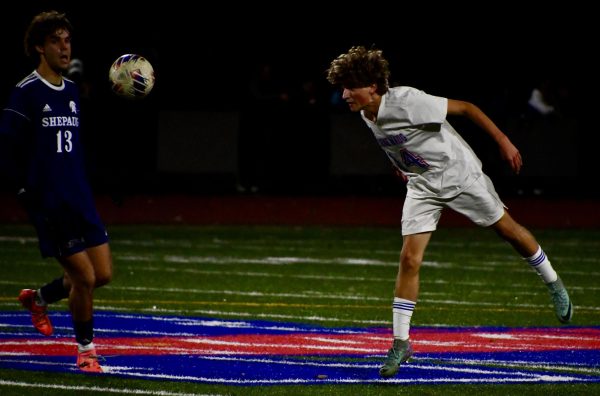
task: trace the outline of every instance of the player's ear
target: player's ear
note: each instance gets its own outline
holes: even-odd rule
[[[36,45],[35,48],[38,54],[40,54],[40,55],[44,53],[44,47],[39,45]]]
[[[369,94],[375,94],[373,93],[377,92],[377,85],[376,83],[369,85]]]

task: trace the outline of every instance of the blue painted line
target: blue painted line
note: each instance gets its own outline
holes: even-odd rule
[[[317,384],[327,382],[346,383],[395,382],[418,383],[448,383],[557,383],[600,382],[600,378],[588,375],[565,373],[551,373],[539,370],[521,370],[505,368],[477,367],[470,365],[456,365],[447,366],[430,363],[410,363],[402,367],[398,376],[390,380],[381,380],[377,374],[378,362],[368,361],[361,363],[345,363],[343,367],[332,367],[331,360],[311,360],[309,366],[278,358],[264,357],[269,363],[242,360],[238,361],[227,359],[220,361],[200,356],[172,356],[116,356],[106,357],[105,367],[111,370],[110,374],[125,378],[139,378],[153,380],[187,381],[219,384],[246,385]],[[14,369],[59,372],[77,372],[72,357],[43,357],[33,365],[30,361],[35,359],[0,358],[0,367]],[[256,361],[262,357],[253,357]]]
[[[146,337],[156,335],[187,336],[210,336],[248,334],[285,334],[300,333],[341,334],[364,333],[366,328],[328,328],[317,325],[294,323],[284,323],[255,320],[234,320],[203,317],[173,316],[167,316],[105,312],[101,311],[94,314],[95,332],[96,336],[105,338],[116,337]],[[25,312],[21,311],[7,312],[0,312],[0,322],[10,326],[18,327],[30,334],[31,326],[30,316]],[[72,336],[72,322],[70,314],[64,311],[50,313],[52,324],[56,328],[54,336]],[[30,337],[31,334],[12,335],[0,329],[0,338]]]
[[[557,351],[524,351],[502,352],[489,352],[467,353],[458,352],[436,353],[419,353],[419,359],[438,359],[445,360],[454,359],[458,361],[466,361],[471,360],[495,362],[522,362],[531,366],[544,364],[561,365],[586,368],[587,367],[593,370],[597,370],[597,375],[600,375],[600,350],[559,350]]]
[[[364,355],[338,355],[325,357],[317,355],[308,356],[254,355],[123,355],[106,356],[103,365],[108,371],[107,375],[129,378],[166,381],[182,381],[234,385],[264,385],[350,383],[446,384],[507,383],[600,383],[600,349],[588,350],[570,350],[567,346],[561,351],[456,353],[451,351],[441,353],[419,353],[412,362],[403,366],[397,377],[387,380],[379,379],[377,372],[382,356]],[[336,334],[368,333],[373,334],[387,334],[388,329],[372,328],[330,328],[314,325],[247,320],[228,320],[200,317],[146,315],[108,312],[96,312],[95,319],[97,337],[107,338],[120,337],[154,337],[209,336],[251,334],[292,334],[301,333]],[[51,317],[57,333],[51,337],[42,337],[32,328],[28,312],[0,312],[0,341],[9,339],[38,340],[72,336],[70,315],[66,312],[52,312]],[[79,373],[74,364],[75,356],[33,356],[0,354],[0,368],[36,371]],[[427,328],[427,331],[454,332],[468,331],[475,328]],[[509,331],[515,328],[477,328],[478,331]]]

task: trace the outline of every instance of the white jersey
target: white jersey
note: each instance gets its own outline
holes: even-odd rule
[[[444,198],[454,197],[468,187],[483,174],[481,162],[470,147],[446,120],[447,110],[447,98],[433,96],[412,87],[394,87],[381,97],[381,101],[375,123],[366,118],[363,110],[360,115],[372,131],[380,145],[395,166],[408,177],[407,196],[415,198],[433,197]]]

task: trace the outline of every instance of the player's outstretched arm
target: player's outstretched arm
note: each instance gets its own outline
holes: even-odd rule
[[[509,139],[484,112],[472,103],[458,100],[448,99],[448,106],[447,115],[460,115],[468,117],[472,121],[484,130],[498,144],[501,156],[509,165],[514,172],[518,174],[522,166],[522,159],[518,150]]]

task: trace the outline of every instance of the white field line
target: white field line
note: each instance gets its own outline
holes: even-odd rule
[[[277,324],[267,325],[269,326],[256,325],[251,322],[246,322],[214,319],[208,320],[181,317],[177,318],[167,317],[154,317],[152,321],[159,321],[178,324],[178,325],[191,327],[196,326],[208,327],[231,328],[256,329],[286,331],[311,331],[301,327],[290,325]],[[329,332],[339,334],[348,334],[363,333],[363,331],[345,330],[332,330]],[[132,319],[140,318],[141,319],[145,319],[143,317],[132,315],[123,315],[120,317],[128,317]],[[112,314],[108,317],[115,317]],[[320,328],[318,331],[323,332]]]
[[[554,341],[566,341],[570,340],[593,341],[597,341],[600,347],[600,340],[596,337],[572,336],[559,335],[549,334],[520,334],[498,333],[492,333],[474,333],[473,336],[478,337],[489,339],[500,339],[523,340],[531,340],[546,339]],[[553,342],[554,345],[558,342]]]
[[[333,280],[357,282],[391,282],[391,278],[353,276],[304,275],[300,274],[284,274],[250,271],[232,271],[185,269],[173,267],[136,267],[122,266],[123,271],[138,271],[184,273],[199,275],[220,276],[257,277],[285,279],[304,279],[327,280]],[[521,290],[513,291],[508,290],[504,291],[496,291],[492,292],[484,290],[475,289],[471,292],[482,294],[489,294],[500,295],[505,294],[513,296],[520,296],[539,295],[539,292],[532,291],[530,292]],[[459,281],[451,283],[455,285],[474,286],[485,286],[487,282],[470,282]],[[587,287],[569,286],[569,290],[583,290],[587,291],[596,290],[600,290],[600,287]],[[434,281],[425,279],[420,281],[423,284],[449,284],[450,282],[442,280],[436,280]],[[419,295],[443,295],[448,294],[443,292],[434,292],[422,291]],[[530,285],[518,284],[512,284],[508,287],[526,289]],[[529,268],[515,272],[520,272],[534,274]],[[5,282],[7,283],[14,284],[13,282]],[[4,282],[0,281],[0,284]]]
[[[37,240],[38,241],[36,237],[30,237],[10,236],[0,236],[0,242],[16,242],[21,244],[32,243],[37,243]]]
[[[391,320],[362,320],[354,319],[318,316],[312,316],[265,314],[242,312],[235,312],[211,310],[198,310],[162,309],[146,308],[144,309],[139,309],[140,311],[154,313],[183,314],[188,312],[211,315],[220,315],[235,318],[242,318],[246,317],[253,318],[264,318],[283,319],[302,320],[322,322],[351,322],[356,324],[373,325],[383,325],[387,326],[391,324]],[[130,311],[130,308],[109,306],[98,306],[94,307],[100,310],[115,311],[121,311],[125,312]],[[434,325],[436,324],[428,324],[430,326],[451,327],[451,325],[445,324]]]
[[[391,278],[373,277],[343,276],[313,275],[293,274],[286,274],[262,272],[250,271],[232,271],[210,270],[202,270],[186,268],[166,267],[136,267],[122,266],[121,268],[126,271],[168,272],[183,273],[202,275],[225,276],[254,277],[274,278],[293,279],[307,279],[324,280],[357,281],[384,282],[389,282]]]
[[[190,312],[206,315],[221,315],[235,317],[263,318],[280,319],[303,320],[323,322],[347,322],[350,320],[348,319],[332,317],[314,316],[289,315],[277,314],[272,314],[241,312],[222,311],[212,310],[194,310]],[[358,324],[373,325],[389,325],[392,320],[365,320],[351,319],[351,322]]]
[[[415,362],[431,362],[435,365],[439,365],[439,362],[448,362],[452,364],[462,364],[474,366],[490,365],[499,366],[510,368],[514,367],[539,370],[548,370],[552,371],[556,369],[563,370],[573,370],[582,373],[598,374],[598,370],[585,366],[581,363],[560,362],[560,367],[554,362],[536,362],[515,360],[513,361],[508,361],[489,359],[469,359],[447,358],[438,358],[434,359],[428,358],[412,357],[408,364],[412,368]],[[352,368],[356,367],[368,369],[379,368],[381,364],[378,362],[369,363],[357,362],[324,362],[305,360],[274,359],[243,356],[203,356],[203,360],[234,361],[241,362],[260,363],[290,365],[307,366],[342,368]],[[380,355],[373,355],[378,357]]]
[[[445,347],[449,350],[457,347],[464,348],[468,348],[472,350],[475,350],[481,347],[481,343],[473,343],[462,341],[436,341],[420,340],[422,341],[415,340],[415,345],[424,345],[441,347]],[[487,348],[496,352],[508,351],[508,352],[517,350],[524,351],[531,350],[531,345],[527,343],[513,343],[510,345],[486,345]],[[573,348],[573,350],[578,350],[578,348]],[[552,346],[555,344],[551,344],[548,346]]]
[[[129,330],[125,331],[116,329],[108,329],[104,328],[96,327],[95,332],[99,334],[111,334],[111,333],[132,335],[141,336],[196,336],[196,333],[187,333],[181,332],[177,333],[171,332],[147,331],[139,330]],[[15,336],[20,336],[31,335],[31,333],[29,332],[18,333],[14,332],[0,332],[0,335]],[[59,329],[73,332],[71,327],[60,327],[54,326],[55,330]],[[13,326],[4,324],[3,328],[4,327],[23,327],[21,326]],[[0,341],[0,344],[6,345],[6,342]]]
[[[289,348],[303,349],[302,350],[319,352],[324,351],[335,351],[358,352],[370,354],[380,353],[378,349],[370,348],[352,347],[348,346],[336,345],[331,346],[312,344],[289,344],[267,343],[246,342],[228,341],[215,339],[193,338],[189,338],[179,340],[191,344],[210,345],[240,347]],[[221,353],[218,349],[213,351],[209,349],[210,352]]]
[[[199,263],[221,265],[249,264],[270,265],[288,265],[300,263],[310,264],[366,266],[398,267],[398,262],[389,262],[366,259],[347,258],[343,258],[339,261],[331,260],[327,260],[311,259],[310,263],[303,259],[295,262],[288,262],[276,260],[272,257],[264,259],[247,259],[225,258],[215,259],[214,257],[203,260],[192,260],[186,263],[191,264]],[[507,271],[513,273],[533,273],[532,270],[524,266],[516,267],[506,263],[500,264],[496,268],[492,268],[492,262],[481,263],[481,265],[465,265],[453,263],[432,261],[424,261],[421,266],[433,268],[467,271],[492,272],[499,271]],[[595,277],[600,276],[600,272],[594,271],[578,271],[566,269],[560,269],[560,273],[568,275],[577,276]],[[41,261],[28,263],[28,266],[34,267],[47,268],[47,263]],[[134,263],[137,261],[145,263],[151,261],[160,262],[164,260],[158,259],[147,259],[128,261]],[[182,269],[170,268],[165,268],[165,272],[176,272]],[[144,267],[135,267],[134,271],[144,270]],[[120,260],[118,256],[115,256],[117,262]],[[177,263],[173,261],[167,261],[171,263]],[[509,285],[513,288],[517,285]],[[181,262],[182,265],[187,262]]]
[[[161,321],[179,324],[179,325],[194,326],[200,325],[205,326],[210,325],[216,327],[243,328],[252,329],[287,331],[310,332],[313,330],[302,327],[278,325],[262,326],[258,326],[250,322],[236,322],[214,319],[210,320],[210,321],[199,319],[180,317],[176,318],[170,317],[152,317],[152,321]],[[115,317],[120,318],[136,320],[147,320],[148,318],[143,316],[131,314],[122,314],[116,315],[112,314],[106,315],[101,312],[94,315],[99,318],[103,315],[113,318]],[[329,329],[328,332],[334,334],[361,334],[365,331],[346,329]],[[321,329],[315,330],[321,334],[325,330]],[[101,327],[98,331],[102,331]],[[172,335],[174,333],[167,333]],[[198,335],[194,333],[193,336]]]
[[[334,295],[310,292],[304,293],[274,293],[252,292],[243,292],[231,290],[207,290],[172,288],[131,287],[130,287],[108,287],[121,290],[128,290],[167,293],[201,294],[216,295],[240,296],[249,297],[273,297],[290,298],[311,299],[355,300],[360,301],[367,300],[374,301],[389,302],[390,298],[384,298],[354,295]],[[422,298],[418,302],[425,303],[461,306],[488,307],[503,309],[507,307],[512,308],[546,308],[548,304],[536,304],[497,302],[481,302],[434,299]],[[155,308],[145,309],[150,312],[184,312],[181,310],[172,310],[161,307],[161,311]],[[114,309],[119,309],[112,306],[104,306],[100,300],[96,304],[96,308],[105,310]],[[599,311],[600,307],[593,307],[581,306],[580,309]]]
[[[392,320],[366,320],[330,317],[311,315],[312,316],[293,315],[273,314],[242,312],[238,312],[211,310],[192,310],[143,308],[138,310],[144,312],[155,313],[183,314],[187,312],[206,315],[218,315],[236,318],[245,318],[282,319],[300,321],[333,322],[351,322],[357,324],[373,326],[389,326]],[[128,334],[152,336],[170,335],[179,336],[195,336],[195,333],[191,333],[179,332],[181,333],[135,330],[127,330]],[[95,308],[98,310],[96,316],[102,315],[102,311],[128,312],[131,308],[100,305],[96,304]],[[311,331],[303,328],[280,326],[252,326],[252,328],[257,328],[269,330]],[[123,331],[111,329],[97,328],[95,330],[98,334],[103,333],[120,333]],[[0,331],[0,335],[23,335],[31,333],[4,332]],[[11,324],[0,324],[0,327],[14,328],[23,326],[15,326]],[[356,331],[335,331],[335,333],[356,333]],[[437,326],[446,327],[450,326],[445,324],[440,324]],[[59,329],[69,330],[72,328],[64,327]],[[55,327],[56,330],[60,327]]]
[[[530,309],[545,309],[551,305],[550,303],[546,304],[527,304],[474,302],[450,300],[424,299],[419,299],[419,303],[425,303],[461,306],[489,307],[504,310],[505,308]],[[341,319],[312,316],[306,316],[267,314],[262,315],[257,313],[248,313],[248,316],[253,317],[294,318],[305,318],[311,320],[321,320],[346,321],[349,319]],[[183,312],[212,313],[218,314],[220,311],[208,310],[174,310],[162,307],[152,308],[141,309],[150,312]],[[576,309],[583,311],[600,311],[600,306],[581,306],[577,305]],[[97,305],[99,309],[109,310],[113,308],[120,311],[123,311],[122,307],[117,307]],[[385,323],[381,321],[356,321],[364,323]],[[242,313],[237,313],[231,312],[231,314],[237,314],[242,315]],[[348,306],[348,310],[354,307]],[[221,311],[224,315],[225,312]]]
[[[347,265],[370,266],[398,266],[398,261],[387,261],[371,259],[341,257],[328,259],[308,257],[276,256],[269,256],[251,259],[238,257],[192,256],[186,256],[168,255],[163,257],[163,261],[168,263],[191,264],[249,264],[272,265],[310,264],[329,265]]]
[[[362,341],[354,340],[342,340],[323,337],[310,337],[306,336],[304,337],[300,337],[302,338],[311,341],[319,341],[324,343],[339,344],[360,344],[364,343]]]
[[[115,245],[147,247],[173,247],[203,249],[201,248],[219,249],[234,246],[238,249],[264,251],[264,247],[268,246],[270,250],[278,250],[285,251],[301,249],[305,251],[312,251],[317,250],[301,238],[296,241],[292,240],[285,241],[287,245],[298,246],[296,247],[281,247],[274,245],[270,239],[246,239],[243,244],[238,240],[231,240],[215,238],[210,241],[178,239],[163,239],[158,238],[147,241],[120,239],[113,239],[110,244]],[[449,241],[448,242],[433,240],[428,244],[432,247],[450,247],[459,251],[469,247],[482,247],[507,250],[506,244],[500,240],[495,240],[465,243]],[[553,243],[554,250],[560,252],[561,246],[576,247],[585,251],[598,252],[597,241],[564,240]],[[344,247],[344,251],[358,252],[361,254],[370,253],[374,251],[368,242],[357,240],[342,241],[336,240],[334,244]],[[15,243],[37,243],[37,238],[32,236],[0,236],[0,242]],[[397,239],[398,249],[378,249],[374,252],[388,254],[398,254],[401,246],[401,240]],[[591,253],[577,259],[577,261],[598,262],[599,258]],[[566,257],[559,255],[551,255],[557,260],[567,262],[572,261],[572,257]],[[348,250],[345,246],[355,246],[360,243],[364,244],[365,248]],[[395,243],[396,239],[386,239]],[[436,254],[435,248],[430,254]],[[493,256],[501,256],[497,254]]]
[[[423,279],[419,282],[423,285],[432,284],[436,285],[449,284],[465,286],[480,287],[488,285],[488,282],[480,282],[458,281],[451,282],[440,279]],[[531,284],[523,284],[515,283],[513,284],[507,284],[505,288],[522,289],[514,291],[496,292],[489,294],[508,294],[513,296],[539,294],[527,291],[531,286]],[[315,275],[313,279],[334,280],[338,279],[345,280],[383,282],[393,282],[392,278],[386,279],[382,278],[354,277],[320,276]],[[198,270],[199,272],[217,275],[224,274],[230,276],[240,275],[241,276],[261,276],[259,272],[246,272],[226,271],[224,272],[207,270],[207,271]],[[600,290],[600,286],[597,287],[591,286],[582,287],[582,286],[569,285],[569,290],[586,291],[593,291]],[[311,278],[314,276],[290,275],[279,275],[275,274],[269,276],[285,278],[304,278],[302,277]],[[0,280],[0,284],[5,285],[9,285],[26,286],[22,282],[8,281]],[[440,292],[430,292],[424,291],[419,294],[422,296],[437,294],[448,294]],[[15,298],[15,303],[0,303],[0,306],[5,305],[19,305]],[[188,293],[193,293],[195,289],[181,289]],[[473,292],[478,293],[486,293],[486,291],[474,289]],[[106,289],[114,288],[114,290],[119,288],[109,284]],[[181,271],[181,269],[173,270],[170,269],[166,272],[173,271]],[[139,268],[135,270],[143,271],[145,268]],[[189,270],[192,274],[195,270]],[[172,291],[176,292],[177,288]]]
[[[206,241],[195,241],[180,239],[173,240],[153,239],[149,241],[118,239],[112,239],[111,245],[118,245],[138,247],[171,247],[188,248],[196,250],[203,250],[228,251],[233,247],[238,250],[255,251],[264,251],[266,245],[272,251],[295,251],[310,252],[323,250],[317,245],[300,237],[296,239],[286,239],[285,245],[281,246],[274,244],[272,239],[254,239],[244,238],[243,242],[239,240],[232,240],[214,239],[210,242]],[[398,243],[398,249],[373,249],[373,244],[368,241],[360,240],[343,241],[337,240],[332,242],[337,246],[344,251],[361,253],[372,252],[387,254],[398,254],[401,246],[401,241],[399,238]],[[364,248],[356,247],[362,244]]]
[[[157,396],[215,396],[218,394],[202,394],[202,395],[195,393],[192,394],[188,393],[182,393],[163,391],[150,391],[141,389],[123,388],[112,388],[93,386],[82,386],[62,385],[46,383],[32,382],[23,382],[0,380],[0,386],[9,386],[27,388],[56,389],[75,392],[79,392],[83,391],[88,392],[114,393],[121,394],[148,395]]]
[[[163,261],[168,263],[191,264],[217,264],[221,265],[242,264],[283,265],[289,265],[301,263],[305,264],[371,266],[397,267],[399,263],[398,259],[391,261],[379,260],[367,258],[343,257],[339,257],[328,259],[310,257],[278,256],[268,256],[261,258],[250,259],[228,256],[188,256],[168,255],[160,259],[156,257],[156,261]],[[464,265],[460,263],[426,260],[422,265],[426,267],[451,269],[458,268],[465,270],[490,272],[500,268],[512,272],[531,272],[527,265],[519,262],[518,256],[511,256],[500,262],[491,260],[487,260],[479,265]],[[600,276],[600,272],[592,271],[587,272],[583,271],[577,271],[565,268],[561,269],[561,273],[573,275]],[[137,260],[127,260],[127,257],[133,256],[125,256],[124,260],[134,262]],[[149,260],[143,259],[144,262]]]
[[[366,297],[352,296],[348,298],[344,296],[336,295],[313,294],[309,293],[305,294],[273,293],[249,292],[244,292],[225,290],[170,289],[152,288],[132,287],[130,288],[114,288],[117,289],[125,289],[141,291],[158,291],[162,293],[166,293],[171,292],[175,293],[227,295],[231,296],[272,297],[290,297],[314,300],[320,298],[324,299],[353,300],[369,300],[389,302],[389,298]],[[480,307],[484,307],[501,309],[512,308],[518,308],[532,309],[547,308],[550,304],[503,303],[497,302],[478,302],[422,298],[418,301],[422,303],[461,306]],[[212,312],[216,313],[219,311],[212,311],[172,309],[163,307],[157,307],[156,304],[160,304],[160,301],[153,300],[149,300],[148,304],[154,304],[148,308],[138,308],[140,311],[154,313],[175,313],[196,312],[200,313],[205,312]],[[119,306],[109,305],[104,304],[100,300],[96,302],[95,307],[100,310],[106,310],[125,311],[130,310]],[[315,320],[346,321],[347,319],[330,318],[313,316],[309,317],[305,316],[279,316],[282,317]],[[577,309],[583,311],[600,311],[600,306],[577,306]],[[0,306],[14,307],[20,305],[17,303],[0,303]],[[388,323],[384,321],[356,321],[362,323],[370,323],[375,324]],[[249,316],[261,317],[261,314],[256,313]],[[265,317],[271,317],[276,318],[276,315],[266,315]],[[231,315],[242,315],[238,313],[231,313]],[[347,308],[353,308],[350,304]],[[312,306],[308,303],[307,307]],[[223,312],[223,314],[230,314]]]
[[[587,366],[582,363],[574,363],[569,361],[555,362],[541,362],[543,361],[534,362],[522,360],[513,360],[509,361],[492,359],[470,359],[448,358],[438,358],[434,359],[424,358],[413,358],[413,359],[426,361],[439,362],[448,362],[456,364],[477,365],[491,365],[511,368],[515,367],[520,368],[526,367],[527,369],[540,370],[548,370],[553,371],[558,370],[567,371],[575,371],[578,373],[586,373],[598,375],[600,370]]]
[[[119,287],[111,286],[112,289],[118,290],[141,291],[156,291],[162,293],[175,293],[196,294],[219,295],[244,296],[251,297],[274,297],[287,298],[326,299],[355,300],[362,301],[366,300],[373,301],[391,301],[390,298],[384,298],[367,296],[352,294],[330,294],[318,292],[308,291],[304,293],[268,293],[256,291],[217,290],[201,290],[189,288],[164,288],[128,286]]]
[[[144,287],[113,287],[112,288],[120,290],[141,291],[168,293],[203,294],[214,295],[223,295],[253,297],[268,297],[313,299],[336,299],[341,300],[376,301],[389,302],[390,298],[375,297],[358,295],[330,294],[308,291],[305,293],[266,293],[257,291],[247,292],[232,290],[204,290],[181,288],[166,288]],[[468,306],[507,307],[546,307],[546,305],[534,304],[520,304],[501,302],[480,302],[431,299],[420,299],[419,302],[425,302],[437,304],[446,304]]]
[[[237,249],[253,251],[264,251],[265,245],[272,251],[281,251],[300,250],[304,252],[308,252],[320,250],[300,237],[297,241],[291,240],[286,241],[286,246],[275,246],[271,240],[259,239],[247,240],[243,243],[237,240],[214,239],[210,242],[185,240],[180,239],[174,240],[155,239],[151,241],[139,241],[119,239],[110,243],[117,245],[151,247],[159,246],[164,247],[183,247],[203,250],[210,249],[216,250],[227,249],[233,246]],[[345,251],[361,255],[374,253],[397,255],[401,247],[401,240],[397,239],[398,249],[373,249],[372,244],[367,241],[357,240],[343,241],[335,240],[335,244],[340,246]],[[429,243],[430,247],[449,247],[458,251],[471,247],[481,247],[511,251],[502,240],[463,243],[457,242],[443,242],[434,240]],[[593,253],[598,251],[596,241],[584,242],[578,240],[572,241],[567,240],[554,243],[555,251],[560,251],[561,246],[576,246],[585,253],[589,251]],[[598,262],[599,258],[591,254],[583,255],[577,261]],[[572,258],[553,254],[552,257],[558,260],[569,262]],[[514,256],[496,252],[492,257],[506,257],[514,261]],[[356,248],[356,244],[363,244],[365,248]],[[431,255],[437,254],[436,249],[432,249]],[[395,240],[390,240],[395,244]]]
[[[274,324],[270,326],[259,326],[255,325],[250,322],[234,322],[216,319],[208,320],[189,318],[183,318],[163,317],[157,316],[152,318],[153,321],[163,321],[186,326],[205,326],[254,329],[266,330],[289,331],[298,331],[311,332],[312,330],[303,327],[289,326]],[[161,336],[165,335],[174,336],[196,336],[196,333],[192,333],[178,332],[180,333],[139,330],[129,330],[125,333],[130,334],[149,336]],[[215,311],[197,311],[192,311],[192,312],[212,314],[220,314],[224,315],[254,318],[264,316],[259,314],[243,313],[235,313]],[[297,318],[318,321],[328,321],[339,322],[348,321],[343,319],[312,316],[298,317],[290,315],[286,317],[292,319]],[[94,313],[96,317],[100,317],[107,316],[101,310],[120,311],[126,311],[130,310],[122,307],[109,307],[96,305],[98,312]],[[117,315],[109,314],[110,318],[116,317],[121,318],[137,320],[148,320],[148,318],[143,316],[128,314],[121,314]],[[360,320],[353,320],[353,322],[371,325],[388,325],[390,321]],[[331,329],[329,333],[336,334],[359,334],[363,332],[349,329]],[[98,333],[123,333],[122,330],[97,327],[95,330]],[[2,323],[0,327],[13,328],[23,326],[16,326],[12,324]],[[0,313],[0,318],[11,316],[22,316],[19,314],[12,314]],[[159,312],[178,313],[182,313],[182,310],[162,310]],[[0,332],[0,334],[13,335],[26,333]],[[71,330],[71,327],[59,327],[55,326],[55,329]],[[142,311],[157,312],[155,309],[142,309]],[[322,329],[317,331],[321,333]]]
[[[25,353],[19,355],[24,357],[20,358],[11,358],[13,359],[3,358],[1,360],[2,362],[15,363],[19,363],[31,365],[44,366],[51,366],[68,367],[66,368],[72,367],[75,363],[70,363],[58,362],[48,361],[44,360],[37,355],[35,360],[29,360]]]
[[[34,346],[51,345],[64,345],[73,346],[73,342],[69,340],[70,341],[64,340],[43,340],[45,339],[25,340],[21,339],[14,341],[8,341],[4,340],[0,342],[3,345],[13,345],[17,346],[30,345]]]

